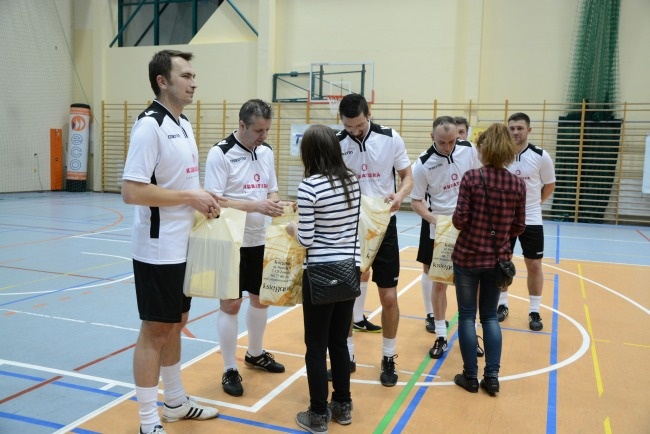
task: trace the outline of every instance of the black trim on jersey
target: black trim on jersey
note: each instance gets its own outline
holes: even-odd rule
[[[527,147],[519,153],[516,156],[516,161],[520,161],[521,159],[521,155],[525,152],[530,149],[533,152],[537,154],[541,157],[543,154],[543,149],[531,143],[528,143]]]
[[[155,239],[159,239],[160,229],[160,211],[159,207],[149,207],[151,215],[150,218],[150,238]],[[151,184],[157,185],[156,178],[154,173],[151,178]]]
[[[456,146],[462,146],[473,147],[469,141],[461,140],[457,139],[456,143],[452,152],[448,155],[444,155],[439,152],[438,151],[435,146],[435,142],[431,146],[426,152],[425,154],[420,156],[419,158],[422,164],[423,164],[434,154],[447,159],[447,162],[450,164],[454,162],[453,157],[454,151],[456,150]]]
[[[233,132],[231,135],[217,143],[213,146],[218,146],[222,151],[225,154],[236,145],[240,146],[242,148],[251,154],[252,161],[258,160],[256,153],[256,147],[253,148],[253,151],[250,150],[240,142],[237,139]],[[272,150],[272,147],[268,143],[264,142],[259,146],[265,146]]]
[[[165,116],[169,116],[176,124],[180,126],[180,119],[178,122],[176,119],[165,107],[156,100],[154,100],[150,106],[138,116],[138,120],[144,117],[150,117],[156,120],[159,126],[161,126],[164,120]],[[182,113],[180,116],[189,122],[189,121]],[[186,132],[184,131],[186,137],[188,137]]]
[[[347,137],[349,137],[356,142],[359,146],[361,152],[365,152],[366,148],[366,142],[370,136],[372,132],[383,135],[391,137],[393,136],[392,132],[392,128],[379,125],[374,123],[370,120],[370,126],[368,132],[362,141],[360,141],[355,137],[350,134],[347,130],[343,129],[337,133],[337,137],[339,138],[339,142],[343,141]]]

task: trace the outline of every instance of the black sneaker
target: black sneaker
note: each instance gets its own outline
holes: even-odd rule
[[[274,360],[274,356],[270,353],[264,351],[261,355],[257,357],[251,356],[247,351],[245,358],[245,366],[253,368],[263,370],[273,373],[281,373],[285,372],[285,367],[279,363]]]
[[[350,373],[354,373],[356,370],[356,363],[353,359],[351,362],[350,360]],[[327,375],[328,381],[332,381],[332,373],[331,369],[328,369],[327,371]]]
[[[230,368],[223,374],[222,379],[222,386],[224,391],[229,395],[238,397],[243,395],[242,378],[236,369]]]
[[[447,341],[444,337],[440,337],[438,338],[437,338],[429,352],[430,357],[434,359],[438,359],[442,357],[444,353],[447,349]]]
[[[497,377],[484,377],[480,383],[480,387],[486,391],[490,396],[495,396],[498,391],[499,393],[499,382]]]
[[[319,433],[328,434],[328,414],[317,414],[309,409],[304,412],[299,412],[296,417],[296,423],[302,428],[306,430],[310,433]]]
[[[425,328],[427,332],[436,334],[435,327],[435,318],[433,314],[427,314],[427,316],[425,320]],[[449,326],[449,322],[445,320],[446,327],[448,328]]]
[[[499,305],[497,311],[497,317],[499,322],[503,322],[508,316],[509,314],[509,310],[507,305]]]
[[[351,423],[352,419],[351,412],[353,408],[353,405],[351,401],[350,402],[340,403],[335,401],[331,401],[329,405],[329,409],[331,413],[331,418],[335,421],[342,425],[347,425]]]
[[[477,336],[477,357],[484,357],[484,351],[479,342],[479,338],[480,340],[484,340],[479,336]]]
[[[529,326],[531,330],[536,331],[541,331],[543,328],[542,318],[538,312],[530,312],[529,315]]]
[[[427,314],[427,316],[425,320],[425,328],[427,332],[431,333],[435,333],[435,319],[433,314]]]
[[[381,363],[381,368],[382,372],[380,376],[380,381],[383,386],[390,387],[395,386],[398,380],[398,376],[395,371],[395,364],[394,359],[398,357],[397,355],[392,355],[394,356],[388,357],[384,356]]]
[[[359,331],[373,333],[379,333],[383,327],[375,325],[368,320],[364,314],[362,321],[357,322],[353,323],[353,331]]]
[[[479,383],[477,378],[471,378],[467,377],[464,370],[462,374],[457,374],[454,378],[454,383],[467,391],[471,393],[477,393],[479,389]]]

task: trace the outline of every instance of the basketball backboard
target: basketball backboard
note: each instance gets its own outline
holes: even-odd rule
[[[374,62],[343,62],[341,63],[313,63],[310,65],[309,84],[309,102],[316,104],[328,104],[328,95],[346,95],[350,93],[358,93],[364,96],[370,104],[374,102]]]

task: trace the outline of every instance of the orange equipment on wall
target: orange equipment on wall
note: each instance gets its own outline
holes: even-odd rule
[[[50,189],[53,191],[58,191],[63,190],[63,157],[62,134],[62,129],[50,129]]]

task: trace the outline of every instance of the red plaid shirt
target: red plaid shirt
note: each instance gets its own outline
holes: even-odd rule
[[[525,225],[526,186],[524,180],[504,169],[498,170],[491,167],[481,167],[487,187],[489,198],[487,204],[479,169],[473,169],[466,172],[462,179],[456,207],[452,218],[454,226],[460,230],[452,256],[452,262],[464,268],[490,268],[496,266],[496,257],[490,227],[490,216],[487,210],[488,205],[492,215],[492,220],[496,233],[496,242],[500,260],[511,259],[510,239],[523,232]]]

